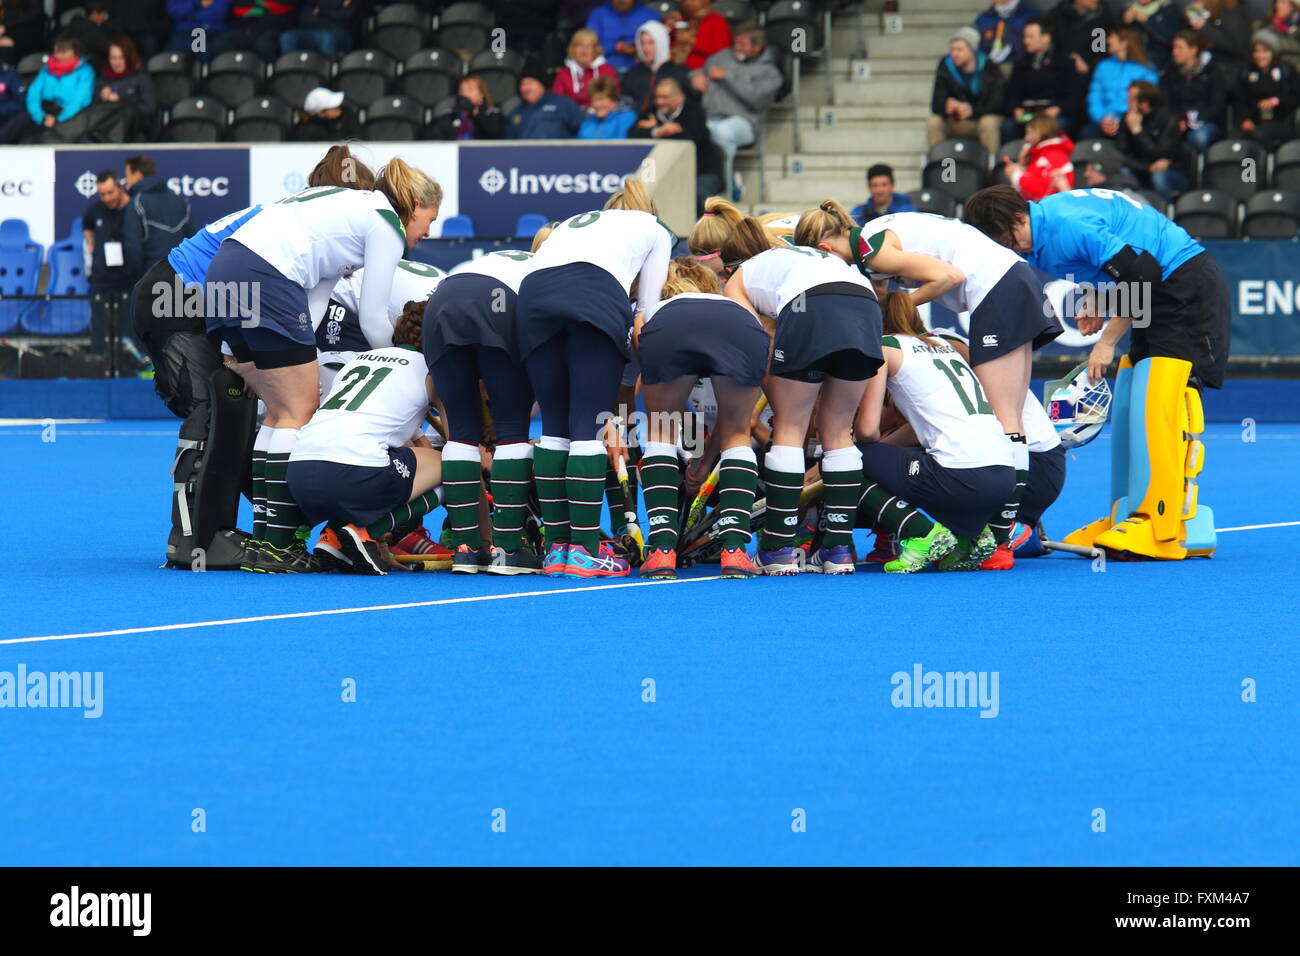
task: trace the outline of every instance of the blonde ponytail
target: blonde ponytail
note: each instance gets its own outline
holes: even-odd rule
[[[644,183],[639,179],[630,176],[625,178],[621,189],[610,196],[603,208],[607,210],[627,210],[647,212],[658,217],[657,208]]]
[[[834,239],[845,234],[857,225],[842,204],[831,198],[822,202],[817,209],[807,211],[801,215],[794,232],[793,240],[798,246],[817,247],[820,242]]]
[[[537,230],[532,239],[530,251],[536,253],[541,246],[559,224],[557,221],[551,221]]]
[[[763,228],[759,221],[750,217],[745,217],[723,244],[721,253],[724,264],[728,266],[737,265],[781,243]]]
[[[723,244],[744,217],[743,213],[729,201],[721,197],[711,197],[705,201],[704,214],[693,227],[687,239],[687,247],[693,256],[709,256],[719,252]]]
[[[316,165],[307,179],[308,187],[333,186],[372,191],[375,187],[375,175],[367,165],[352,155],[348,144],[339,144],[330,147],[326,154]]]
[[[381,168],[374,186],[387,197],[404,225],[408,223],[417,207],[439,207],[443,198],[442,188],[435,180],[396,156]]]
[[[691,257],[679,257],[670,261],[667,278],[661,291],[661,299],[667,299],[676,295],[691,293],[709,293],[718,294],[721,290],[717,275],[710,269]]]

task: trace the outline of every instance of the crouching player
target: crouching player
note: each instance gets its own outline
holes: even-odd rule
[[[441,455],[420,435],[431,398],[431,382],[421,346],[424,303],[411,303],[393,332],[394,346],[362,352],[340,370],[331,391],[300,433],[286,470],[288,489],[311,526],[326,521],[314,553],[323,567],[373,575],[385,575],[390,564],[379,545],[389,533],[434,509],[437,503],[436,487],[441,482]]]
[[[1111,364],[1118,341],[1132,327],[1130,353],[1122,362],[1115,385],[1115,439],[1112,445],[1111,513],[1066,537],[1066,543],[1152,558],[1173,559],[1213,553],[1215,538],[1212,511],[1197,504],[1197,477],[1203,465],[1204,449],[1197,437],[1204,427],[1199,387],[1221,387],[1226,369],[1232,308],[1224,275],[1203,247],[1159,212],[1120,193],[1103,189],[1073,190],[1030,203],[1008,187],[991,187],[976,194],[966,203],[965,220],[1000,243],[1027,256],[1036,267],[1052,275],[1116,290],[1115,302],[1128,304],[1135,314],[1111,316],[1088,361],[1091,381],[1100,381]],[[1103,326],[1100,316],[1086,316],[1079,319],[1079,330],[1089,335]]]

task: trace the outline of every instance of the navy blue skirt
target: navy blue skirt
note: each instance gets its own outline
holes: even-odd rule
[[[233,239],[226,239],[210,264],[205,281],[205,300],[210,304],[206,317],[208,332],[234,328],[249,348],[255,351],[278,351],[295,345],[316,347],[308,306],[307,292],[249,249]]]
[[[810,288],[782,309],[777,321],[771,373],[780,377],[811,381],[817,381],[828,372],[836,377],[864,380],[872,377],[882,363],[882,314],[878,301],[864,288],[861,293],[840,291],[846,284]]]
[[[633,313],[632,304],[620,284],[608,271],[588,263],[572,263],[531,272],[521,283],[516,313],[518,356],[522,360],[568,325],[575,323],[589,324],[607,334],[627,360],[632,358],[630,343]]]
[[[679,298],[664,304],[643,327],[639,339],[638,355],[643,383],[650,385],[660,384],[685,376],[721,376],[747,387],[759,386],[766,372],[770,339],[758,320],[742,306],[731,301]]]
[[[499,280],[485,275],[467,273],[450,276],[435,289],[426,306],[423,328],[423,349],[427,364],[431,369],[451,346],[481,346],[504,350],[518,364],[520,359],[516,329],[517,294]]]
[[[390,448],[390,465],[369,467],[318,460],[289,461],[286,477],[290,492],[311,526],[327,521],[365,526],[371,524],[409,501],[416,469],[416,457],[411,447]]]

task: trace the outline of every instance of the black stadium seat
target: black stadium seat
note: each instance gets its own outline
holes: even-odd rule
[[[1244,203],[1265,184],[1267,153],[1261,145],[1251,140],[1229,139],[1212,144],[1206,154],[1201,182],[1203,188],[1223,190]]]
[[[363,49],[350,52],[342,56],[334,82],[334,88],[344,93],[346,98],[353,103],[371,103],[391,90],[396,80],[397,62],[381,50]]]
[[[498,53],[489,49],[478,52],[470,60],[465,72],[482,77],[490,92],[494,103],[499,104],[514,94],[517,88],[518,77],[525,64],[524,56],[508,49]]]
[[[956,200],[941,189],[923,188],[909,194],[916,211],[935,214],[951,218],[957,217],[958,205]]]
[[[374,102],[367,107],[364,127],[366,139],[381,141],[386,140],[408,141],[416,138],[424,124],[424,110],[420,103],[413,98],[404,96],[386,96]]]
[[[276,97],[267,96],[250,100],[236,107],[233,113],[233,120],[227,130],[226,138],[231,141],[250,142],[280,142],[286,140],[293,122],[294,108],[288,103]]]
[[[1237,215],[1238,203],[1235,197],[1226,192],[1209,189],[1193,189],[1179,196],[1175,203],[1174,220],[1195,238],[1231,238],[1237,235]]]
[[[178,103],[168,111],[168,119],[164,126],[164,139],[169,142],[217,142],[226,126],[227,108],[216,98],[199,96],[187,99]]]
[[[17,65],[17,71],[24,81],[30,82],[43,68],[48,57],[47,53],[38,52],[25,55],[19,61]]]
[[[1004,158],[1014,161],[1018,160],[1024,139],[1015,139],[1002,145],[994,162],[990,177],[990,185],[1006,185],[1010,182],[1004,172],[1005,168]]]
[[[485,47],[490,39],[495,25],[495,16],[489,7],[481,3],[471,2],[452,3],[437,16],[437,43],[441,48],[466,52],[479,50]]]
[[[1274,154],[1274,167],[1273,184],[1276,188],[1293,193],[1300,193],[1300,139],[1295,139],[1282,144]]]
[[[197,90],[197,84],[194,67],[187,54],[176,52],[164,52],[155,55],[148,60],[147,71],[150,75],[155,89],[159,106],[165,109],[184,99],[194,95]]]
[[[267,92],[297,107],[301,107],[309,90],[328,85],[331,68],[330,59],[315,51],[297,51],[280,56],[275,62],[273,74],[268,82]]]
[[[962,202],[985,185],[988,166],[988,155],[983,146],[975,140],[950,139],[941,142],[930,148],[923,174],[923,183],[927,188],[940,189]]]
[[[1138,194],[1141,199],[1153,208],[1167,216],[1168,214],[1168,203],[1161,194],[1153,190],[1137,190]]]
[[[759,19],[754,5],[744,0],[717,0],[712,5],[713,11],[722,15],[733,29],[742,24],[750,22],[755,22]]]
[[[1278,190],[1265,190],[1254,195],[1248,201],[1242,226],[1242,235],[1251,238],[1273,238],[1286,239],[1295,238],[1300,228],[1300,196]]]
[[[428,44],[432,31],[432,18],[429,12],[414,3],[400,3],[386,6],[376,10],[374,24],[367,36],[367,45],[382,51],[397,60],[402,60]]]
[[[462,69],[462,60],[450,50],[433,48],[420,50],[406,58],[399,86],[402,93],[423,103],[432,104],[456,92]]]
[[[232,51],[216,56],[209,65],[202,89],[205,95],[218,100],[228,107],[233,107],[254,97],[260,92],[265,72],[264,62],[257,54],[247,51]]]

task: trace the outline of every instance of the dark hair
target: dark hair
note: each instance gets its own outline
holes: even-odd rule
[[[352,155],[348,144],[339,144],[330,147],[326,154],[316,165],[309,176],[307,182],[308,187],[325,186],[336,186],[372,191],[375,187],[375,176],[368,166]]]
[[[113,38],[110,42],[110,47],[115,46],[121,48],[126,64],[127,73],[140,70],[142,61],[136,45],[130,37],[125,35],[120,35]],[[107,61],[107,55],[104,60]]]
[[[1149,106],[1153,109],[1161,104],[1161,93],[1157,86],[1147,81],[1134,81],[1128,88],[1136,90],[1138,102]]]
[[[104,170],[97,174],[96,180],[98,184],[111,181],[115,183],[119,183],[119,175],[116,171],[110,170]]]
[[[1014,246],[1013,235],[1018,216],[1029,216],[1029,203],[1015,188],[1008,185],[999,185],[980,190],[967,200],[964,207],[964,221],[1000,244],[1010,247]]]
[[[882,332],[887,335],[908,335],[917,337],[932,347],[940,345],[931,335],[920,316],[911,294],[903,290],[895,290],[886,294],[882,307]]]
[[[772,248],[772,238],[764,229],[759,221],[751,217],[745,217],[738,224],[722,245],[720,252],[724,264],[729,267],[739,264]]]
[[[1151,65],[1149,57],[1147,53],[1142,31],[1137,27],[1130,25],[1120,25],[1112,28],[1111,32],[1127,43],[1129,59],[1147,66]]]
[[[676,78],[669,76],[665,76],[658,79],[655,85],[656,90],[662,86],[670,86],[679,94],[684,94],[684,90],[681,84]]]
[[[871,179],[881,176],[888,177],[892,184],[894,180],[893,168],[886,164],[873,164],[867,169],[866,178],[869,184]]]
[[[80,41],[75,36],[65,33],[55,37],[51,45],[51,50],[56,51],[60,49],[71,49],[75,55],[80,56],[82,52],[82,46]]]
[[[617,104],[621,95],[619,81],[614,77],[600,75],[592,79],[587,88],[588,99],[598,96],[602,96],[611,100]]]
[[[422,348],[422,328],[427,301],[412,300],[407,302],[395,324],[392,341],[395,346],[407,345],[417,349]]]
[[[1036,16],[1026,21],[1024,25],[1025,28],[1032,25],[1038,27],[1042,33],[1048,35],[1052,34],[1050,23],[1045,17]]]
[[[1181,39],[1188,45],[1200,51],[1204,51],[1207,47],[1206,39],[1200,32],[1190,29],[1178,30],[1173,39],[1177,40]]]
[[[137,155],[125,159],[125,167],[130,171],[139,173],[144,176],[154,175],[156,172],[156,167],[153,161],[148,157],[144,155]]]

